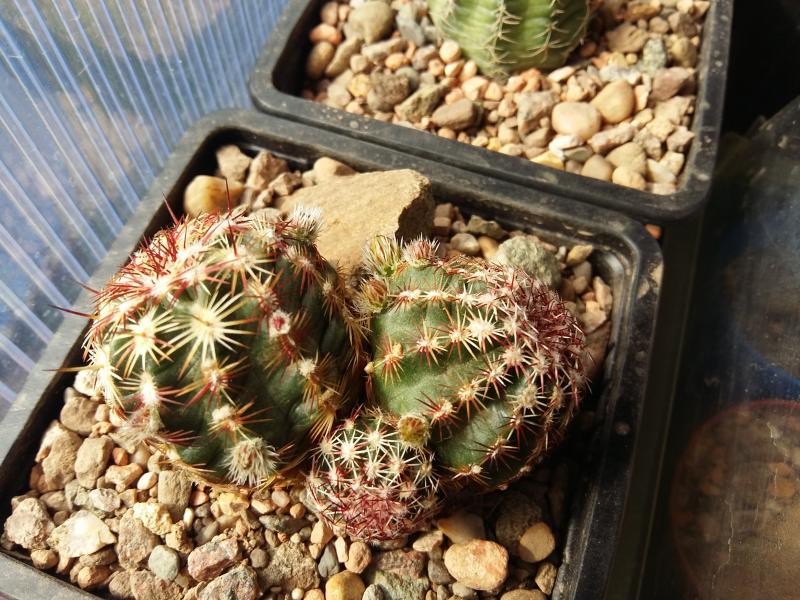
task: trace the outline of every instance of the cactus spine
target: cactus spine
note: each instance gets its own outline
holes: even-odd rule
[[[376,540],[394,539],[413,530],[434,510],[436,503],[437,480],[433,472],[432,457],[428,450],[408,445],[402,441],[396,429],[388,425],[384,418],[377,415],[367,415],[359,418],[353,417],[321,442],[310,473],[308,489],[320,515],[336,531],[359,539]]]
[[[346,304],[343,283],[336,270],[319,255],[314,244],[319,225],[312,214],[300,212],[287,219],[272,219],[258,214],[247,216],[239,209],[226,215],[208,214],[182,221],[156,235],[96,296],[96,313],[84,345],[107,403],[125,419],[129,433],[158,447],[179,464],[192,469],[200,479],[214,483],[252,486],[264,483],[301,457],[305,445],[299,443],[306,435],[321,436],[329,430],[338,409],[349,402],[354,387],[350,382],[360,362],[361,330]]]
[[[371,393],[379,409],[393,418],[401,439],[412,446],[433,448],[436,464],[450,471],[453,480],[472,481],[489,488],[501,486],[528,471],[544,452],[564,435],[566,427],[577,406],[586,383],[581,355],[585,340],[577,322],[553,291],[521,271],[475,259],[438,259],[430,242],[416,241],[402,248],[387,238],[378,238],[367,252],[366,261],[371,274],[361,293],[360,304],[370,320],[372,353],[367,369]]]
[[[585,32],[590,13],[589,0],[429,0],[428,4],[432,19],[443,35],[458,42],[465,54],[474,60],[483,73],[494,76],[534,67],[542,69],[554,69],[564,64],[572,50],[579,44]]]

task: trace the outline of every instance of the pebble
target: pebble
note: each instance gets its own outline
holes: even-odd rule
[[[32,549],[30,555],[33,566],[41,570],[50,570],[58,564],[58,554],[50,549]]]
[[[98,566],[84,566],[79,570],[75,581],[80,588],[88,591],[97,589],[111,575],[111,571],[107,566],[102,565]]]
[[[647,188],[647,183],[642,175],[637,171],[627,166],[623,165],[614,169],[611,179],[612,182],[623,186],[643,191]]]
[[[320,520],[315,522],[310,535],[310,542],[324,547],[333,537],[333,532],[324,521]]]
[[[491,260],[498,251],[499,247],[497,240],[488,236],[482,235],[477,238],[481,251],[481,256],[487,260]]]
[[[581,170],[581,174],[585,176],[606,181],[610,181],[614,168],[607,160],[598,154],[595,154],[588,159],[584,164]]]
[[[75,478],[74,466],[77,458],[77,452],[82,443],[81,437],[77,434],[54,421],[45,433],[39,450],[36,456],[36,462],[40,461],[41,469],[41,476],[36,484],[36,488],[41,492],[53,491],[63,489],[65,485]]]
[[[354,32],[364,39],[367,44],[371,44],[387,37],[391,30],[394,19],[394,13],[387,3],[377,0],[370,0],[365,2],[351,11],[348,21]]]
[[[107,482],[115,485],[120,492],[127,488],[143,474],[143,468],[139,465],[134,463],[129,465],[119,466],[113,465],[108,467],[105,473],[105,478]]]
[[[408,97],[411,92],[410,82],[406,77],[396,74],[374,72],[370,77],[371,84],[371,88],[367,95],[367,102],[369,107],[376,112],[393,110],[394,106],[400,103]]]
[[[168,581],[173,581],[178,575],[180,568],[180,559],[177,553],[173,550],[163,545],[159,545],[154,548],[151,553],[148,560],[148,568],[157,576]]]
[[[342,177],[352,175],[356,173],[350,166],[328,157],[321,157],[315,161],[312,172],[314,177],[314,181],[318,184],[326,182],[338,177]]]
[[[220,509],[224,515],[237,515],[246,510],[249,506],[249,500],[245,497],[239,494],[231,492],[223,492],[218,496],[218,501]]]
[[[499,589],[508,576],[508,552],[500,545],[491,541],[475,539],[462,544],[454,544],[444,553],[444,560],[446,568],[457,581],[475,590],[487,591],[491,592]]]
[[[538,504],[527,496],[518,492],[508,491],[497,509],[497,517],[494,529],[496,538],[499,543],[511,551],[516,552],[517,542],[528,527],[541,520],[542,512]]]
[[[275,586],[287,591],[297,588],[310,590],[319,587],[320,579],[317,570],[317,564],[305,553],[302,545],[289,542],[278,545],[273,552],[268,566],[262,571],[264,582],[268,587]]]
[[[372,559],[372,555],[368,545],[361,541],[354,541],[351,545],[348,552],[347,559],[344,564],[347,570],[357,574],[362,573],[370,563]]]
[[[423,534],[414,541],[412,545],[413,549],[419,552],[430,553],[435,549],[441,547],[444,539],[444,532],[440,529],[436,529],[436,530]]]
[[[540,590],[534,590],[518,589],[506,593],[501,596],[500,600],[547,600],[547,596]]]
[[[458,44],[458,43],[452,40],[445,40],[439,48],[439,55],[442,61],[446,64],[454,63],[461,58],[461,49]]]
[[[224,599],[247,600],[255,600],[261,596],[258,581],[255,571],[247,565],[241,564],[226,573],[217,577],[202,589],[198,595],[198,600],[217,600]]]
[[[117,550],[120,564],[125,567],[135,568],[143,562],[160,542],[159,537],[146,528],[140,520],[134,517],[132,509],[125,512],[119,522]]]
[[[463,98],[453,103],[441,106],[434,111],[431,117],[432,122],[439,127],[445,127],[456,131],[460,131],[468,128],[474,125],[479,115],[477,105],[471,100],[467,98]]]
[[[554,588],[557,575],[557,568],[552,563],[544,562],[539,565],[534,579],[536,584],[543,593],[547,595],[551,594]]]
[[[440,102],[445,92],[446,87],[438,85],[429,85],[421,87],[412,94],[394,109],[402,119],[412,122],[416,122],[425,117],[431,115]]]
[[[647,32],[629,23],[622,23],[622,24],[606,33],[609,48],[612,52],[629,53],[635,53],[642,50],[648,38]]]
[[[375,557],[373,562],[375,569],[399,575],[403,577],[416,578],[421,576],[425,568],[426,562],[426,555],[420,552],[414,550],[402,549],[395,549],[378,553]]]
[[[635,100],[633,88],[626,80],[620,79],[606,85],[591,102],[591,103],[600,113],[605,121],[612,124],[617,124],[630,117],[633,112],[635,104]]]
[[[553,129],[562,135],[574,135],[584,141],[589,139],[600,130],[602,119],[601,115],[597,108],[591,104],[583,102],[564,102],[556,105],[553,109],[551,117]]]
[[[155,473],[147,472],[142,475],[138,480],[136,486],[137,490],[148,490],[152,488],[156,485],[159,476]]]
[[[78,557],[95,552],[108,545],[116,542],[117,538],[103,521],[94,514],[86,510],[80,510],[68,518],[65,522],[53,530],[47,540],[48,545],[57,551],[61,557]]]
[[[320,79],[323,74],[327,74],[326,70],[331,62],[336,52],[334,45],[327,41],[321,41],[313,46],[308,56],[305,67],[306,75],[311,79]],[[343,68],[340,72],[344,71]]]
[[[646,154],[640,145],[635,142],[628,142],[614,149],[605,156],[606,160],[616,167],[623,166],[643,176],[646,171]]]
[[[130,572],[128,582],[130,590],[130,594],[120,597],[125,598],[133,597],[136,600],[174,600],[182,597],[183,591],[180,586],[173,582],[169,582],[154,575],[148,570],[139,570]],[[124,590],[124,584],[121,580],[118,584]]]
[[[105,471],[113,448],[113,442],[109,437],[105,436],[94,438],[88,438],[84,439],[77,452],[74,467],[77,480],[83,487],[90,488],[94,487],[97,480]]]
[[[65,427],[79,434],[88,435],[92,432],[92,428],[95,422],[94,416],[99,405],[97,402],[83,396],[70,392],[73,388],[68,388],[64,396],[68,396],[61,410],[59,419],[61,424]]]
[[[463,543],[475,539],[481,539],[485,537],[485,533],[483,519],[477,514],[462,511],[445,518],[438,519],[435,523],[438,529],[453,543]]]
[[[162,471],[159,475],[158,481],[157,496],[160,503],[166,507],[174,521],[180,520],[183,516],[184,512],[192,499],[192,506],[198,506],[208,500],[208,496],[198,490],[196,494],[192,495],[192,484],[188,477],[181,471]]]
[[[472,215],[469,220],[466,228],[467,232],[477,235],[485,235],[497,240],[503,239],[507,235],[505,230],[494,220],[486,220],[476,215]]]
[[[351,60],[361,49],[363,45],[363,40],[359,37],[345,39],[335,50],[324,68],[324,75],[327,77],[337,77],[346,71],[351,64]]]
[[[518,556],[524,561],[534,563],[543,560],[549,556],[555,548],[555,538],[549,526],[544,522],[539,522],[529,527],[519,539],[517,551]]]
[[[141,521],[146,528],[158,535],[166,535],[170,530],[173,523],[168,509],[162,504],[155,502],[147,502],[145,503],[135,503],[132,509],[134,516]]]
[[[552,91],[527,92],[518,94],[516,98],[517,110],[517,120],[519,133],[523,136],[538,128],[540,120],[545,117],[549,116],[558,102],[558,95]]]
[[[215,578],[228,567],[240,559],[239,547],[237,541],[231,538],[226,538],[221,540],[211,541],[196,548],[187,556],[187,568],[190,575],[197,581],[208,581]]]
[[[206,175],[196,175],[184,191],[184,210],[189,217],[195,217],[203,213],[225,212],[230,207],[237,206],[244,190],[244,186],[240,182]]]
[[[371,585],[367,586],[362,597],[362,600],[385,600],[385,596],[381,587],[372,583]]]
[[[21,546],[26,549],[35,549],[44,550],[48,548],[47,541],[55,526],[49,515],[45,504],[37,498],[26,498],[16,505],[11,515],[4,524],[4,534],[12,542]]]
[[[477,256],[480,252],[480,245],[475,237],[469,233],[457,233],[451,238],[450,243],[453,249],[470,256]]]
[[[360,577],[354,573],[347,571],[343,571],[332,576],[325,584],[325,600],[361,600],[366,588]]]
[[[540,280],[551,289],[558,289],[561,281],[561,274],[557,259],[540,244],[528,236],[518,236],[509,239],[500,244],[497,253],[492,257],[491,261],[499,264],[513,266],[521,269]]]
[[[336,555],[336,551],[333,544],[327,544],[324,548],[318,560],[317,569],[321,577],[325,579],[340,571],[339,561]]]

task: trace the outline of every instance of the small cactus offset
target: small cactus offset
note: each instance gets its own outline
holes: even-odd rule
[[[351,383],[360,368],[362,333],[347,304],[342,280],[336,270],[319,255],[314,244],[319,225],[312,213],[299,212],[287,219],[245,214],[240,208],[228,214],[205,214],[160,232],[132,258],[97,295],[94,319],[84,345],[105,400],[125,421],[130,435],[162,449],[175,463],[192,469],[198,478],[216,484],[253,486],[265,483],[302,456],[306,435],[322,437],[332,425],[337,410],[348,403],[355,388]]]
[[[562,66],[584,36],[590,13],[589,0],[429,0],[428,4],[432,19],[443,35],[458,42],[466,56],[473,59],[483,73],[492,76],[523,70],[528,68],[553,69]]]
[[[403,442],[395,429],[380,416],[367,415],[349,419],[322,442],[315,456],[310,475],[308,489],[320,515],[336,531],[358,539],[373,540],[395,539],[412,531],[432,514],[436,506],[437,480],[433,472],[432,456],[427,449],[411,446]]]
[[[372,354],[366,369],[370,376],[368,388],[379,409],[392,418],[402,440],[411,445],[432,447],[437,466],[449,470],[452,481],[474,482],[482,487],[497,488],[525,473],[562,437],[586,386],[582,354],[585,340],[577,322],[553,291],[521,271],[470,258],[439,259],[432,244],[420,239],[401,248],[393,240],[379,237],[365,255],[371,275],[360,293],[361,310],[370,315]]]

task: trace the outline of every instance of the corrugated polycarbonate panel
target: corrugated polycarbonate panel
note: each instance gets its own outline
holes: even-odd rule
[[[250,107],[246,83],[250,71],[286,0],[0,0],[0,414],[6,410],[64,315],[53,306],[70,307],[84,281],[89,277],[185,129],[201,116],[222,107]]]

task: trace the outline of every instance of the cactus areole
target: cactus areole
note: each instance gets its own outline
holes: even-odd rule
[[[583,362],[584,337],[577,322],[556,294],[539,281],[521,271],[465,257],[445,260],[435,257],[433,245],[424,241],[413,242],[402,248],[384,237],[374,242],[366,257],[372,277],[364,286],[360,301],[363,310],[371,315],[372,357],[366,368],[370,378],[369,388],[376,404],[386,414],[393,416],[400,436],[407,444],[433,448],[436,465],[450,471],[451,479],[490,488],[501,486],[530,470],[547,449],[559,441],[580,400],[586,381]]]
[[[532,67],[549,70],[562,66],[584,36],[590,13],[589,0],[428,0],[430,16],[444,36],[457,41],[466,56],[473,59],[483,73],[492,76],[519,71]]]
[[[173,461],[193,470],[196,478],[213,483],[253,486],[267,482],[301,456],[305,436],[323,436],[331,426],[336,411],[350,399],[352,374],[358,369],[360,330],[345,303],[343,284],[336,270],[321,257],[313,244],[319,227],[313,215],[300,212],[287,219],[245,214],[240,209],[228,214],[205,214],[160,232],[132,258],[97,295],[95,319],[85,339],[85,348],[107,403],[126,420],[126,433],[161,448]]]

